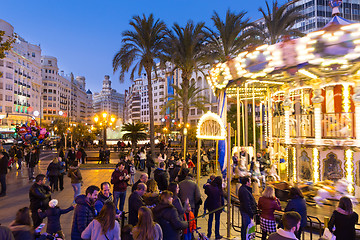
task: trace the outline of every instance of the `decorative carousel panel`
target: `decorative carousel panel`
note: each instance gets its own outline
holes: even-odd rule
[[[344,177],[342,166],[342,161],[338,159],[338,155],[333,152],[335,151],[331,151],[331,152],[327,154],[325,159],[323,159],[323,180],[331,180],[333,181],[338,180]]]

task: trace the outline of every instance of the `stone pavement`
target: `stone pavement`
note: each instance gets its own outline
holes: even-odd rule
[[[8,226],[14,219],[17,210],[21,208],[29,205],[29,201],[28,192],[30,187],[33,183],[28,181],[27,167],[23,167],[22,171],[17,171],[14,169],[7,174],[7,196],[0,198],[0,223],[5,226]],[[100,183],[106,181],[110,181],[110,179],[113,169],[82,169],[81,171],[84,181],[84,185],[81,190],[82,194],[88,186],[93,185],[100,186]],[[66,208],[70,206],[73,200],[73,190],[69,178],[65,176],[64,179],[64,190],[60,192],[54,192],[51,197],[59,200],[59,206],[62,208]],[[35,175],[41,173],[46,173],[46,168],[53,157],[56,156],[56,152],[44,151],[40,158],[41,160],[39,165],[35,171]],[[67,237],[66,239],[70,239],[73,212],[61,216],[61,223],[63,231]],[[226,237],[226,211],[221,214],[220,234]],[[207,222],[208,218],[207,216],[198,220],[198,226],[201,227],[201,232],[206,233],[207,231]],[[111,162],[114,163],[118,161],[117,154],[112,152],[111,158]],[[127,200],[131,192],[130,186],[127,192],[127,196],[125,204],[125,212],[128,208],[128,202]],[[237,237],[234,239],[240,239],[240,234],[232,230],[232,236]],[[204,203],[206,196],[202,188],[200,188],[202,195],[203,201]],[[88,152],[88,156],[97,156],[97,152]],[[200,185],[201,186],[205,183],[207,179],[203,178]],[[135,180],[139,178],[140,173],[138,170]],[[198,213],[203,214],[203,205]],[[214,236],[214,225],[213,227],[213,238]]]

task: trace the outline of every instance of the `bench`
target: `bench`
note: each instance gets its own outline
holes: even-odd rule
[[[100,162],[101,164],[100,159],[99,157],[86,157],[86,162],[85,160],[86,163],[91,162],[98,162],[98,165]]]

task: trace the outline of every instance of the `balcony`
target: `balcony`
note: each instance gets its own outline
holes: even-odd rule
[[[309,138],[313,138],[315,137],[314,124],[314,118],[313,114],[298,114],[296,115],[291,115],[289,118],[290,130],[290,137],[294,138],[296,137]]]
[[[354,113],[350,112],[352,113],[328,113],[322,114],[322,126],[323,131],[322,132],[322,136],[323,138],[332,139],[351,139],[355,137],[355,124]]]

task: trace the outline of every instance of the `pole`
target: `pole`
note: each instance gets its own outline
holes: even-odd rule
[[[184,136],[184,155],[183,156],[185,161],[186,157],[186,152],[187,148],[186,150],[187,146],[187,141],[186,143],[187,139],[187,135],[185,133]]]
[[[263,125],[262,127],[263,123],[263,110],[262,112],[263,108],[262,110],[263,106],[261,101],[260,104],[260,150],[264,149],[263,148]]]
[[[231,174],[230,170],[231,156],[231,140],[230,129],[231,125],[232,124],[228,123],[228,141],[227,148],[228,146],[227,152],[228,150],[227,157],[227,198],[228,196],[227,203],[227,238],[230,239],[230,233],[231,235],[230,229],[231,231],[230,224],[230,217],[231,211],[230,213],[231,205],[231,193],[230,189],[231,185]]]
[[[201,166],[200,161],[201,161],[200,156],[201,143],[201,139],[198,139],[197,157],[197,182],[198,186],[200,183],[200,176],[201,168],[200,170]]]
[[[216,140],[216,154],[215,169],[215,174],[217,174],[218,166],[218,140]]]
[[[247,146],[245,144],[245,124],[244,117],[245,115],[244,104],[245,103],[241,102],[242,108],[242,120],[243,134],[243,143],[242,141],[243,146]]]
[[[238,142],[237,146],[238,152],[237,150],[238,154],[239,157],[240,151],[240,130],[241,132],[240,123],[240,103],[241,105],[240,101],[239,92],[239,87],[237,87],[237,136]]]
[[[104,143],[103,144],[105,148],[107,147],[106,138],[106,125],[104,125],[103,139]]]
[[[67,149],[67,134],[63,134],[65,135],[65,152]]]
[[[247,148],[248,144],[248,104],[247,100],[248,96],[247,91],[248,93],[247,88],[247,83],[245,83],[245,98],[244,102],[245,108],[244,106],[245,111],[245,115],[244,117],[246,125],[245,132],[245,145]]]
[[[253,143],[254,155],[254,159],[256,159],[256,125],[255,116],[256,118],[255,111],[255,99],[254,86],[253,84],[252,93],[252,103],[253,107],[252,105],[253,117]]]

